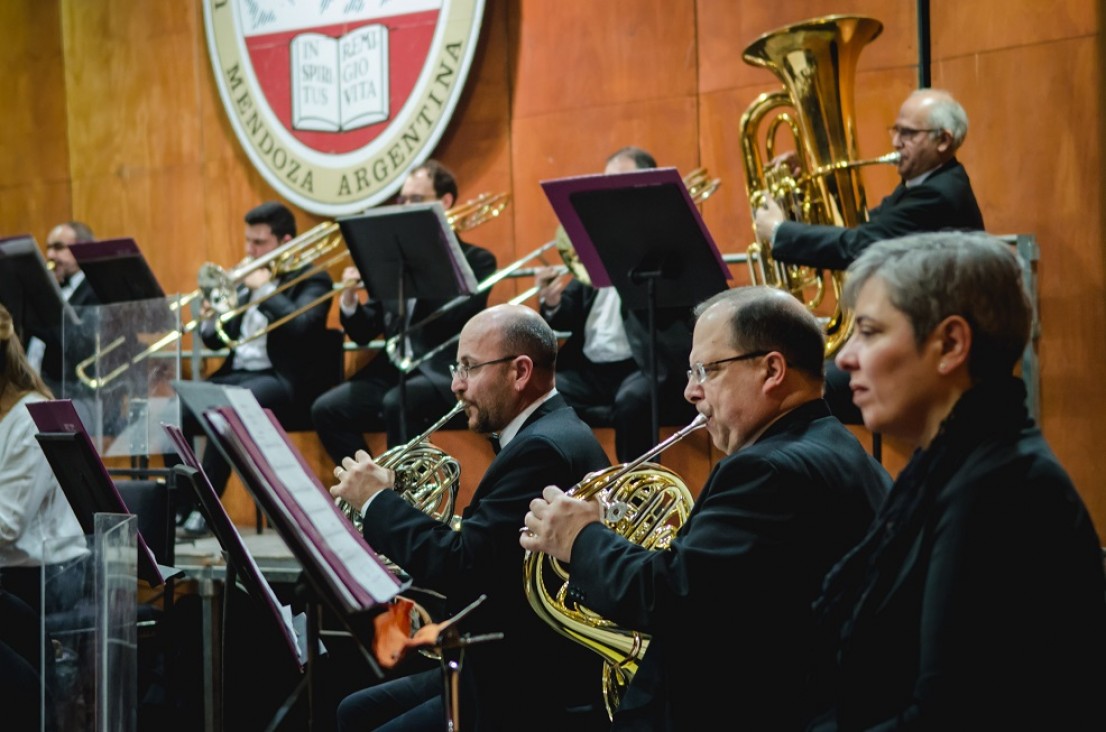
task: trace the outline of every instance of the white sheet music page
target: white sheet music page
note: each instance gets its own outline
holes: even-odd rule
[[[249,390],[228,387],[227,397],[261,454],[270,465],[274,473],[280,476],[285,487],[296,499],[300,507],[327,542],[328,547],[334,552],[356,581],[378,602],[386,602],[397,594],[399,587],[397,579],[379,564],[367,545],[358,541],[347,526],[343,524],[344,518],[327,492],[320,488],[313,476],[308,474]]]

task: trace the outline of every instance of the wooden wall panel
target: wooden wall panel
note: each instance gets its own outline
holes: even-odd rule
[[[892,0],[796,0],[786,3],[722,0],[490,0],[468,85],[435,155],[457,172],[463,200],[485,191],[511,193],[512,202],[501,218],[463,236],[490,248],[504,265],[550,239],[556,223],[538,184],[544,178],[598,172],[611,150],[636,143],[683,172],[704,164],[723,186],[703,207],[703,215],[723,252],[743,253],[751,233],[737,120],[759,92],[778,86],[771,74],[741,62],[741,51],[761,34],[794,22],[833,13],[862,13],[884,22],[884,32],[862,53],[856,82],[857,124],[862,154],[873,157],[888,150],[886,131],[902,99],[917,83],[917,24],[915,3]],[[99,234],[135,236],[167,290],[191,291],[199,264],[211,260],[229,268],[242,258],[243,212],[275,194],[248,162],[223,112],[207,53],[201,2],[152,3],[133,0],[14,0],[0,5],[0,27],[6,28],[4,89],[13,101],[0,114],[5,134],[0,140],[0,232],[32,232],[41,241],[56,221],[84,217]],[[973,128],[961,156],[974,181],[990,230],[996,233],[1031,232],[1040,240],[1043,429],[1090,503],[1099,527],[1106,526],[1106,488],[1097,486],[1093,435],[1106,410],[1097,364],[1103,361],[1103,215],[1087,216],[1101,196],[1101,140],[1089,133],[1102,125],[1099,0],[1065,0],[1044,4],[1028,0],[931,0],[933,84],[951,89],[967,107]],[[449,432],[441,438],[464,457],[463,491],[471,491],[488,457],[478,437]],[[717,457],[703,438],[684,444],[670,457],[698,484],[697,466],[708,469]],[[872,206],[897,183],[890,167],[863,172]],[[331,467],[313,435],[295,437],[326,481]],[[531,283],[522,279],[495,286],[490,300],[500,302]],[[242,522],[252,523],[252,503],[231,491],[227,497]],[[301,230],[320,222],[320,217],[296,211]],[[891,449],[887,465],[897,471],[905,457]],[[733,266],[737,285],[745,282],[744,266]]]

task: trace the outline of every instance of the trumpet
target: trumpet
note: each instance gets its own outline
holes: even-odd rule
[[[602,523],[628,540],[649,549],[665,550],[689,515],[694,500],[685,483],[674,471],[648,461],[707,424],[706,416],[698,415],[692,422],[633,461],[589,475],[570,489],[566,494],[580,499],[598,501],[601,507]],[[524,559],[524,590],[532,609],[556,631],[599,654],[604,660],[602,684],[607,712],[612,718],[649,644],[650,637],[642,632],[621,627],[571,600],[567,591],[569,572],[557,560],[545,554],[527,552]],[[552,590],[546,576],[562,584]]]
[[[421,434],[404,444],[391,448],[373,460],[377,465],[394,470],[395,476],[394,488],[404,500],[432,518],[452,523],[453,511],[459,483],[460,466],[455,459],[428,441],[429,436],[439,430],[463,409],[464,404],[458,400],[448,412]],[[360,533],[363,528],[360,507],[354,507],[342,498],[335,498],[336,503],[340,509],[351,521]]]

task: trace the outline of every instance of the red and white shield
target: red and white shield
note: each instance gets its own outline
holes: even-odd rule
[[[263,177],[286,198],[306,210],[325,216],[361,211],[387,198],[399,188],[407,171],[427,159],[445,129],[464,86],[479,35],[485,0],[204,0],[205,23],[209,52],[222,101],[241,144]]]

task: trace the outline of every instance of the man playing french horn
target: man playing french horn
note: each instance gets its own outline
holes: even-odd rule
[[[516,729],[583,732],[608,728],[600,692],[601,659],[556,633],[530,610],[521,588],[523,553],[515,539],[520,519],[529,503],[550,480],[570,484],[610,463],[597,439],[553,387],[557,345],[555,334],[533,309],[504,303],[471,317],[461,332],[456,363],[451,365],[453,394],[462,402],[470,431],[498,437],[500,450],[480,481],[456,531],[416,509],[391,490],[395,477],[391,470],[376,465],[364,450],[344,459],[334,474],[340,481],[330,492],[361,510],[365,540],[404,568],[417,586],[444,594],[452,614],[486,593],[488,599],[463,620],[464,634],[503,633],[505,639],[472,646],[466,651],[459,695],[463,729],[478,731]],[[445,729],[441,672],[436,669],[394,680],[351,694],[338,706],[338,729]]]
[[[615,623],[651,634],[650,645],[614,716],[614,730],[748,729],[762,731],[798,729],[804,712],[797,703],[811,652],[813,625],[810,609],[827,569],[862,537],[889,484],[889,477],[830,412],[822,398],[824,341],[821,326],[803,304],[780,289],[745,286],[724,291],[698,306],[685,396],[705,418],[714,445],[727,455],[714,469],[683,526],[667,549],[654,552],[634,543],[602,524],[599,503],[579,500],[550,485],[531,504],[519,542],[528,551],[545,553],[571,565],[568,591],[576,601]]]

